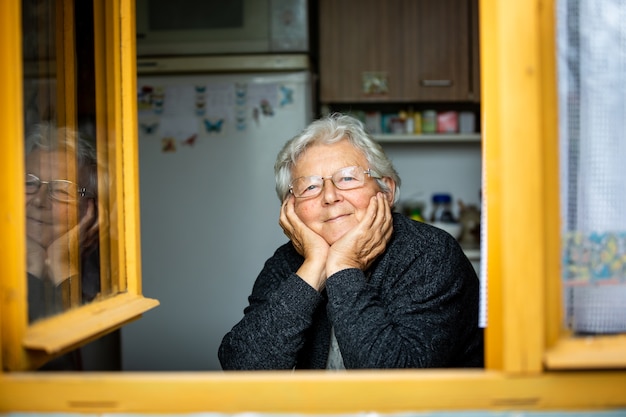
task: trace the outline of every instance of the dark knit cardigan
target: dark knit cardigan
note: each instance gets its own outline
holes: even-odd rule
[[[478,327],[479,282],[473,267],[454,238],[439,229],[394,213],[394,232],[386,250],[366,272],[356,269],[345,269],[328,277],[325,288],[320,294],[295,274],[303,260],[290,243],[281,246],[265,264],[255,283],[242,319],[224,338],[219,349],[219,357],[223,370],[325,369],[330,345],[330,332],[332,323],[346,368],[435,368],[483,366],[483,331]]]

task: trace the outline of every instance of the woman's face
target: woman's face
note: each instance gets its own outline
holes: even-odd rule
[[[49,198],[48,184],[41,184],[39,191],[33,194],[26,194],[26,222],[27,236],[35,241],[45,248],[68,231],[72,227],[76,225],[78,205],[76,202],[62,202],[53,200]],[[36,149],[26,156],[26,173],[35,174],[41,181],[62,180],[69,180],[76,183],[76,178],[69,178],[68,153],[61,151],[47,151]]]
[[[366,175],[363,187],[349,190],[338,190],[330,180],[325,180],[322,191],[318,196],[306,199],[295,198],[295,212],[306,225],[325,239],[328,244],[332,244],[357,225],[364,216],[372,196],[381,191],[376,180]],[[347,140],[343,140],[334,144],[327,145],[323,144],[313,145],[298,159],[292,172],[293,179],[305,176],[317,176],[328,177],[342,168],[352,166],[359,166],[366,170],[369,168],[367,160],[361,151],[356,148]],[[391,178],[382,178],[392,191],[386,195],[391,205],[393,201],[395,184]]]

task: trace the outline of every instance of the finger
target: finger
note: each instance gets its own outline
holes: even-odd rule
[[[362,222],[366,228],[372,228],[378,216],[379,203],[377,195],[371,197],[370,202],[367,208],[366,214]]]
[[[80,234],[80,244],[83,246],[91,246],[95,242],[99,228],[99,223],[96,212],[94,200],[87,200],[87,208],[85,212],[78,225],[78,230]]]

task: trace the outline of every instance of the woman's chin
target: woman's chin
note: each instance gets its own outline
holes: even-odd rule
[[[324,233],[323,236],[326,241],[329,245],[333,244],[344,236],[351,228],[344,227],[342,228],[338,228],[335,230],[329,230]]]

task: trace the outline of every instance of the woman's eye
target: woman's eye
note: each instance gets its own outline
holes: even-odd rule
[[[313,192],[319,188],[319,186],[315,184],[312,184],[310,185],[304,189],[303,194]]]

